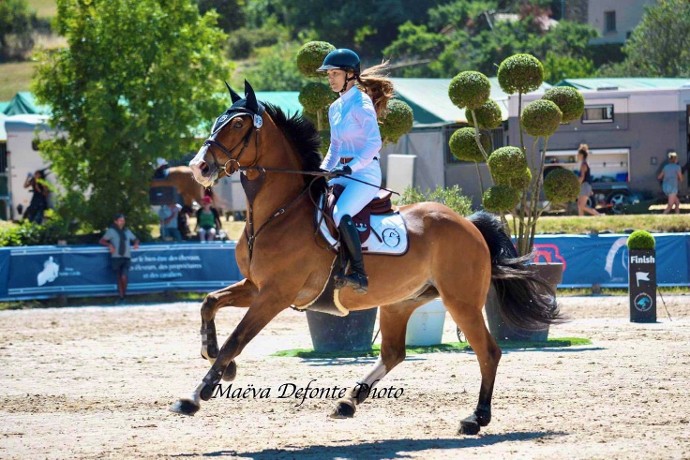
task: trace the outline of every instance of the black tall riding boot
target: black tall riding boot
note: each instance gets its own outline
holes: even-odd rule
[[[344,244],[349,254],[351,273],[344,276],[343,280],[346,285],[350,285],[357,293],[366,293],[368,289],[368,283],[367,276],[364,269],[363,257],[359,235],[354,223],[349,215],[345,215],[341,220],[339,227],[341,244]]]

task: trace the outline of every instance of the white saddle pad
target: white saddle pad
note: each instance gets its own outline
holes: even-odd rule
[[[372,227],[369,237],[363,242],[362,247],[364,253],[372,254],[401,255],[407,252],[409,243],[408,236],[404,220],[400,213],[396,211],[395,213],[376,215],[371,215],[370,219],[370,223]],[[330,245],[336,249],[339,247],[339,241],[332,236],[323,217],[321,209],[323,207],[324,197],[322,196],[316,211],[316,221],[322,235]],[[364,232],[366,229],[357,229]]]

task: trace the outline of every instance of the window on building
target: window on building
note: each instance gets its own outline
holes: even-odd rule
[[[605,33],[617,32],[616,31],[616,12],[614,11],[607,11],[604,13],[604,17]]]
[[[605,105],[600,105],[586,106],[582,118],[582,123],[609,123],[613,122],[614,118],[614,109],[612,104]]]

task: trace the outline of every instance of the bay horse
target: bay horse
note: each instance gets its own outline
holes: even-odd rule
[[[149,187],[175,187],[177,191],[183,200],[183,204],[191,209],[195,200],[200,206],[204,195],[204,187],[195,180],[192,170],[189,166],[174,166],[167,169],[167,177],[163,179],[153,179]]]
[[[278,108],[258,102],[250,85],[245,82],[245,98],[230,89],[233,105],[217,119],[211,134],[190,164],[197,181],[205,187],[213,185],[220,177],[241,171],[248,198],[247,223],[236,249],[236,259],[244,279],[230,286],[208,294],[201,305],[201,354],[213,364],[191,395],[178,400],[169,408],[174,412],[191,416],[200,409],[201,400],[209,400],[220,380],[233,380],[237,370],[235,360],[247,344],[279,313],[290,306],[306,306],[318,296],[327,282],[335,254],[315,232],[315,206],[312,194],[326,183],[320,170],[319,135],[311,122],[299,115],[288,117]],[[558,322],[561,315],[550,291],[526,266],[527,257],[518,258],[515,248],[496,217],[480,212],[469,221],[442,204],[426,202],[399,207],[409,232],[409,249],[403,256],[365,255],[365,263],[369,277],[369,293],[357,294],[349,286],[339,291],[339,302],[351,311],[380,307],[381,354],[373,368],[337,402],[330,417],[351,418],[370,392],[359,391],[364,384],[370,389],[406,357],[405,338],[408,319],[416,308],[439,296],[476,354],[481,373],[479,400],[474,412],[460,423],[460,434],[475,434],[490,422],[492,393],[501,351],[485,324],[482,312],[491,282],[502,300],[501,311],[510,324],[535,329]],[[228,306],[249,308],[223,346],[218,348],[214,319],[219,309]]]

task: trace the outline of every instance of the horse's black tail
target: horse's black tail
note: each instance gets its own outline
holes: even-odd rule
[[[542,329],[549,325],[563,321],[552,287],[528,268],[527,264],[532,256],[519,256],[511,240],[503,230],[503,225],[497,217],[485,212],[478,212],[467,217],[481,232],[489,247],[492,265],[492,281],[500,302],[500,312],[505,321],[514,326],[530,330]]]

